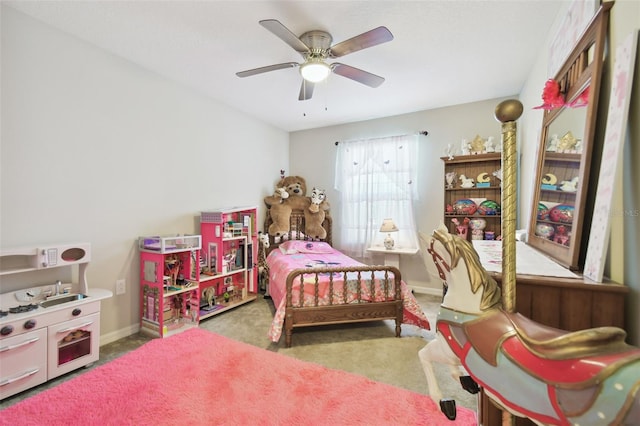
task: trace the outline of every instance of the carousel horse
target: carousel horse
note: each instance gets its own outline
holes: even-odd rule
[[[427,379],[430,396],[451,420],[455,419],[455,401],[443,399],[433,371],[432,361],[450,365],[453,376],[461,376],[461,365],[496,404],[516,416],[527,417],[539,425],[640,425],[640,348],[625,344],[626,331],[616,327],[603,327],[569,332],[539,324],[517,313],[509,313],[502,309],[501,292],[496,282],[481,265],[478,255],[469,242],[451,234],[442,224],[431,236],[420,234],[421,243],[426,250],[425,261],[428,271],[443,280],[446,289],[436,322],[437,336],[418,353]]]

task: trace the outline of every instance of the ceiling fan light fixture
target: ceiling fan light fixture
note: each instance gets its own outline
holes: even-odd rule
[[[309,61],[305,63],[300,66],[300,72],[303,78],[308,81],[315,83],[323,81],[327,78],[331,71],[330,66],[321,60],[316,61]]]
[[[325,60],[337,58],[393,40],[393,34],[383,25],[336,44],[332,45],[333,39],[330,33],[322,30],[314,30],[308,31],[298,36],[274,18],[258,21],[264,28],[283,41],[304,58],[304,63],[292,62],[275,64],[247,70],[235,73],[239,77],[247,77],[268,72],[294,67],[298,68],[303,79],[298,99],[302,101],[311,99],[315,84],[324,81],[332,73],[349,79],[373,88],[378,87],[384,82],[384,78],[360,69],[339,62],[326,63]]]

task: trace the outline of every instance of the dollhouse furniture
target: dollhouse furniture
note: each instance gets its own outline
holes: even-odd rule
[[[201,235],[179,235],[177,236],[151,236],[139,238],[140,264],[140,332],[156,337],[166,337],[197,326],[199,322],[198,312],[200,303],[199,285],[200,273],[200,261]]]
[[[269,334],[272,341],[277,342],[284,330],[286,347],[291,347],[293,329],[301,327],[374,321],[390,319],[395,321],[395,335],[400,337],[402,323],[416,325],[429,330],[429,322],[411,292],[402,280],[400,271],[395,266],[371,266],[362,264],[350,258],[331,247],[331,217],[327,215],[322,225],[327,231],[327,239],[320,241],[307,240],[305,234],[304,211],[294,210],[291,215],[289,233],[279,237],[270,237],[267,260],[269,279],[269,289],[276,311]],[[267,230],[272,221],[268,210],[264,226]]]
[[[257,253],[256,207],[233,207],[201,212],[201,235],[148,236],[139,238],[141,292],[140,297],[141,331],[156,337],[166,337],[197,326],[198,322],[257,299],[257,268],[253,266]]]
[[[199,312],[200,320],[214,316],[233,308],[256,300],[258,292],[258,268],[254,264],[258,258],[257,206],[245,206],[243,207],[228,207],[201,212],[200,219],[200,227],[203,245],[202,256],[203,267],[199,282],[201,295],[209,291],[214,297],[217,303],[211,308],[206,300],[201,296],[201,304]]]

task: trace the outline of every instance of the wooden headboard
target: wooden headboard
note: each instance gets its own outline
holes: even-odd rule
[[[289,240],[306,240],[305,227],[305,216],[303,210],[293,210],[290,217],[290,232],[284,236],[277,237],[269,235],[270,248],[267,250],[267,254],[279,246],[279,244]],[[332,245],[332,219],[328,211],[322,224],[327,233],[326,239],[320,240]],[[272,222],[269,208],[268,207],[264,223],[263,232],[267,232]]]

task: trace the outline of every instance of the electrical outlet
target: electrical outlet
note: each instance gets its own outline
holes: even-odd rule
[[[118,295],[125,294],[126,290],[126,283],[125,279],[118,279],[116,282],[116,295]]]

